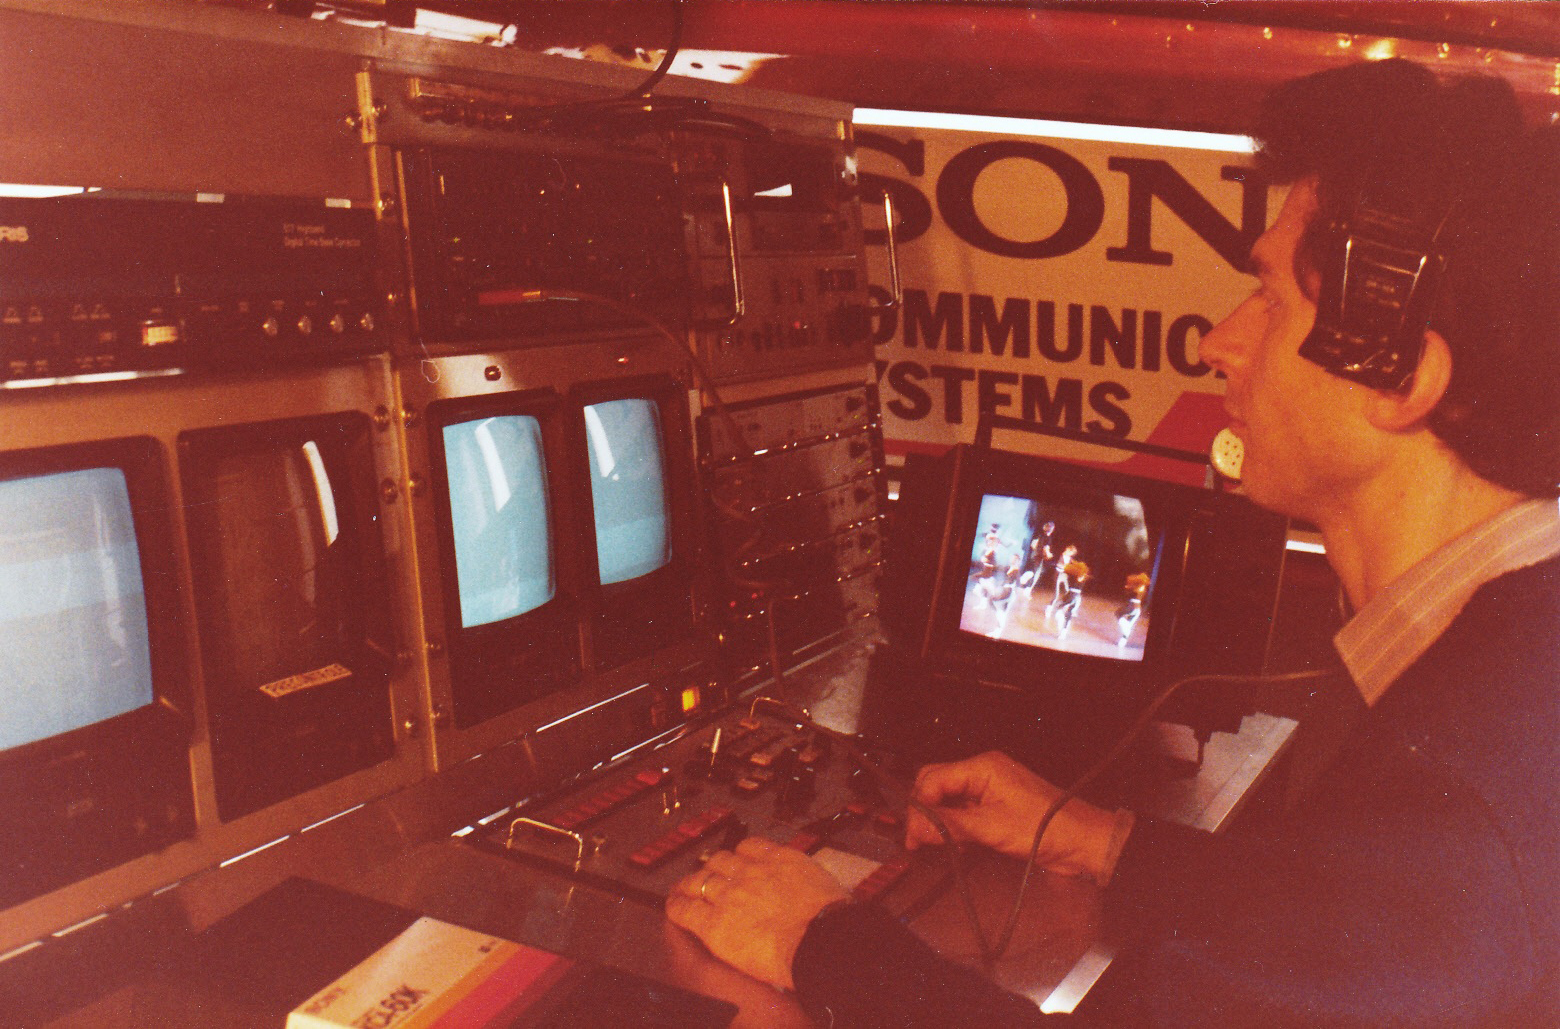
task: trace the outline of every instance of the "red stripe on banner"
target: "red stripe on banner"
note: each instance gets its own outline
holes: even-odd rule
[[[951,444],[945,443],[930,443],[884,438],[884,450],[886,454],[902,456],[913,453],[934,456],[938,456],[950,449]]]

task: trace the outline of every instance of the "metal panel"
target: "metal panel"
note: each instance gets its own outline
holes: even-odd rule
[[[141,190],[231,192],[367,199],[368,181],[355,133],[345,120],[355,107],[353,56],[198,34],[0,11],[0,31],[8,56],[0,70],[0,134],[8,141],[0,161],[0,180]]]
[[[423,656],[428,705],[425,716],[434,724],[435,766],[442,769],[585,708],[648,683],[677,676],[696,657],[685,646],[601,675],[583,674],[573,686],[466,729],[458,729],[453,722],[454,699],[446,634],[444,579],[437,529],[439,499],[427,488],[434,460],[425,414],[430,404],[539,390],[567,391],[572,385],[657,375],[686,382],[686,356],[663,338],[621,336],[547,347],[442,357],[407,363],[398,376],[417,551],[419,617],[429,643]],[[652,698],[644,695],[634,703],[647,708]]]
[[[402,654],[391,674],[390,689],[397,750],[391,759],[245,817],[223,823],[217,814],[203,684],[199,670],[197,628],[188,557],[183,553],[184,505],[176,461],[179,432],[336,412],[359,412],[377,420],[373,443],[376,471],[386,486],[377,498],[389,575],[398,598],[409,594],[410,546],[399,485],[404,479],[400,449],[388,427],[392,387],[387,360],[381,357],[339,367],[271,375],[190,380],[162,378],[53,389],[12,389],[0,393],[0,436],[12,450],[127,436],[150,436],[162,446],[173,531],[181,554],[177,561],[183,642],[179,656],[195,686],[195,733],[189,755],[197,793],[195,837],[9,910],[0,921],[0,952],[216,865],[360,803],[411,784],[424,774],[422,706],[414,667]],[[396,635],[405,641],[417,631],[401,604]]]

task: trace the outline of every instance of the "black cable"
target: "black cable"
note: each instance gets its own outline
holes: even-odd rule
[[[535,106],[516,113],[516,118],[526,122],[528,128],[551,129],[560,116],[581,122],[595,122],[610,129],[612,119],[657,119],[654,128],[682,127],[724,133],[743,140],[766,139],[772,134],[768,126],[748,118],[713,111],[706,100],[690,97],[652,97],[653,90],[669,72],[680,50],[685,24],[684,0],[672,0],[674,15],[671,37],[656,68],[636,87],[618,96]]]
[[[611,97],[540,105],[526,109],[523,114],[526,119],[535,118],[542,124],[548,123],[553,115],[571,115],[613,111],[619,109],[658,113],[648,104],[653,90],[668,73],[680,51],[685,22],[684,0],[670,0],[673,11],[673,23],[669,39],[660,61],[644,80],[628,91]],[[419,6],[434,12],[440,9],[437,5],[406,4],[390,6],[383,15],[373,8],[364,9],[348,0],[335,0],[326,4],[330,9],[345,12],[355,17],[376,18],[393,27],[412,28],[415,23],[415,12]],[[306,17],[313,12],[316,3],[305,0],[277,0],[279,13],[290,14]],[[700,114],[710,117],[702,101],[678,98],[681,103],[672,109],[674,116],[679,108],[696,110]],[[714,122],[721,127],[749,129],[753,123],[744,124],[744,119],[713,116]],[[413,17],[411,24],[393,14],[403,6],[411,10]],[[462,17],[472,17],[473,13],[464,8],[456,8]]]
[[[642,83],[635,90],[621,98],[626,100],[635,97],[648,97],[654,88],[668,72],[681,47],[681,39],[685,23],[683,0],[672,0],[674,11],[674,21],[671,36],[660,63]]]

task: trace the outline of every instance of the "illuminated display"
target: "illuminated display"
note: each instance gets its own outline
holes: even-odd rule
[[[555,593],[546,469],[541,427],[536,418],[526,415],[506,415],[448,424],[443,430],[462,624],[467,627],[492,623],[534,610],[549,601]]]
[[[634,579],[663,567],[670,560],[669,523],[659,411],[655,400],[629,399],[593,404],[584,409],[589,453],[598,565],[601,582],[606,585]]]
[[[123,714],[154,701],[146,606],[126,477],[118,468],[91,468],[0,481],[0,629],[7,640],[0,666],[0,750],[40,740]]]
[[[982,497],[974,530],[960,623],[961,631],[1033,647],[1135,661],[1143,660],[1158,542],[1149,529],[1140,499],[1102,494],[1093,508],[988,493]]]

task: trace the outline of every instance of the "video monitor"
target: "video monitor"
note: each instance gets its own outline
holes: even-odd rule
[[[1142,499],[1102,492],[1085,493],[1056,502],[994,494],[981,496],[970,551],[970,568],[960,615],[960,631],[1027,646],[1127,661],[1142,661],[1151,623],[1152,590],[1163,533],[1149,528]]]
[[[1168,684],[1198,674],[1258,674],[1263,671],[1283,560],[1287,522],[1234,495],[1016,453],[960,445],[944,456],[908,463],[884,576],[883,622],[896,651],[923,687],[903,686],[894,705],[904,709],[906,732],[934,732],[973,748],[1000,747],[1060,761],[1065,753],[1089,761]],[[1238,729],[1240,715],[1191,689],[1167,714],[1200,728]]]
[[[193,804],[188,759],[190,729],[186,685],[180,673],[174,589],[160,448],[151,439],[131,439],[0,454],[0,633],[0,782],[0,908],[167,845],[193,831]]]
[[[563,472],[567,467],[562,400],[549,389],[444,400],[429,406],[454,723],[464,729],[519,707],[574,682],[580,667],[578,595],[582,561],[574,492]]]
[[[534,415],[503,414],[471,419],[444,426],[442,438],[449,488],[448,498],[461,620],[463,627],[485,625],[522,615],[543,605],[556,595],[547,464],[540,423]]]
[[[598,570],[601,584],[610,585],[636,579],[664,567],[670,560],[670,520],[666,484],[666,471],[659,406],[653,397],[605,401],[583,407],[588,451]]]
[[[380,531],[370,420],[357,412],[185,432],[180,436],[192,561],[219,810],[224,818],[234,818],[386,760],[393,750],[388,678],[395,649]]]
[[[588,480],[596,571],[591,620],[591,648],[596,668],[615,667],[683,641],[692,630],[691,480],[685,395],[668,379],[650,378],[583,387],[575,393],[585,442],[579,465]]]
[[[8,642],[0,659],[0,709],[7,713],[0,725],[0,750],[52,737],[150,705],[154,700],[147,615],[139,552],[125,471],[116,467],[95,467],[0,481],[0,631]]]

